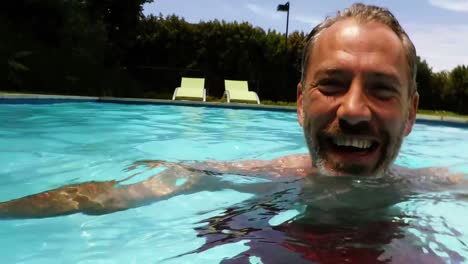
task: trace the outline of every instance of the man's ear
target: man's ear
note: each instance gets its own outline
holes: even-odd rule
[[[418,106],[419,100],[419,96],[418,92],[415,92],[411,99],[409,100],[411,100],[409,108],[408,120],[407,120],[405,132],[405,136],[408,136],[412,130],[414,123],[415,123]]]
[[[302,92],[303,85],[302,87],[302,82],[299,82],[297,85],[297,115],[298,121],[301,126],[303,126],[303,114],[302,97],[303,95]]]

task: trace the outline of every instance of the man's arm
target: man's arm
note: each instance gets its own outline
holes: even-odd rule
[[[139,161],[130,166],[129,171],[143,165],[150,169],[154,168],[165,167],[165,170],[141,182],[128,185],[120,185],[123,181],[90,182],[74,185],[70,185],[17,199],[0,203],[0,218],[38,218],[70,214],[80,212],[91,214],[103,214],[139,206],[186,191],[191,190],[195,184],[199,184],[201,178],[212,173],[230,173],[251,176],[257,176],[276,177],[285,175],[290,176],[299,176],[308,174],[308,169],[304,170],[304,164],[310,164],[310,159],[305,155],[293,155],[271,160],[250,160],[234,162],[225,162],[209,161],[190,164],[173,163],[161,161]],[[213,185],[209,182],[205,187]]]
[[[105,207],[105,203],[98,201],[104,197],[110,197],[115,195],[115,191],[114,187],[117,182],[111,181],[106,182],[90,182],[81,184],[65,186],[60,188],[36,194],[5,202],[0,203],[0,218],[37,218],[62,215],[91,210],[96,210]]]
[[[447,187],[466,190],[468,186],[468,174],[461,172],[457,172],[447,167],[429,167],[413,169],[398,166],[394,165],[391,171],[397,175],[405,177],[409,181],[419,186],[427,186],[427,184],[432,184],[436,188],[447,188]]]
[[[74,185],[70,185],[9,201],[0,203],[0,218],[39,218],[63,215],[81,212],[89,214],[102,214],[126,209],[143,205],[162,198],[165,198],[190,188],[197,181],[203,172],[195,170],[188,167],[173,163],[159,162],[159,166],[168,167],[165,171],[151,177],[144,181],[128,185],[120,185],[120,181],[92,182],[88,182]]]
[[[263,176],[271,178],[285,176],[303,176],[310,175],[316,172],[312,167],[312,163],[309,154],[294,154],[281,157],[271,160],[253,160],[229,161],[223,162],[212,160],[190,164],[189,166],[194,169],[217,173],[229,173],[250,176]],[[152,168],[160,166],[160,161],[143,160],[141,161],[135,162],[133,166],[144,165]]]

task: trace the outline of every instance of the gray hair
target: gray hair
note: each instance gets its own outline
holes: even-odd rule
[[[326,18],[323,22],[317,25],[310,33],[307,39],[303,52],[301,70],[301,82],[303,83],[307,70],[310,54],[313,49],[315,43],[322,32],[337,22],[347,19],[353,18],[362,23],[369,22],[376,22],[381,23],[387,26],[398,36],[402,43],[405,50],[405,53],[409,68],[409,75],[411,82],[409,86],[409,95],[413,95],[417,91],[416,84],[417,60],[416,50],[414,45],[393,14],[388,9],[371,5],[367,5],[360,3],[355,3],[350,7],[338,12],[335,16]]]

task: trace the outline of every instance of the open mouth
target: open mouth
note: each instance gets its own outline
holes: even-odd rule
[[[327,140],[329,146],[335,151],[342,152],[342,153],[359,154],[363,155],[372,153],[378,148],[379,144],[378,140],[370,139],[360,138],[349,136],[341,136],[337,137],[328,137]]]

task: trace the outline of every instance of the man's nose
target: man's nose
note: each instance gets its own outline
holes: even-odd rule
[[[371,111],[369,108],[367,96],[364,87],[358,82],[354,82],[351,86],[346,93],[342,99],[340,106],[337,111],[337,115],[340,120],[343,120],[352,125],[357,124],[361,122],[367,122],[371,120]]]

